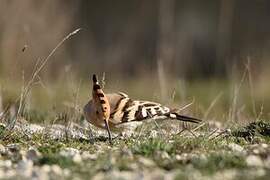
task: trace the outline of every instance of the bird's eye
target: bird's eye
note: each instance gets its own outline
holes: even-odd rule
[[[99,113],[97,110],[96,112],[97,116]]]
[[[105,111],[107,108],[108,107],[104,107]]]

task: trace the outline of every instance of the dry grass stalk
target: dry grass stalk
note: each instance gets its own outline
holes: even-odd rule
[[[223,93],[224,92],[220,92],[213,100],[207,110],[205,111],[203,119],[207,119],[208,116],[210,112],[221,97],[222,97]]]
[[[240,91],[241,88],[247,75],[247,70],[245,70],[242,76],[240,83],[234,88],[233,97],[232,105],[230,109],[229,116],[229,121],[231,121],[231,122],[235,120],[236,115],[237,111],[237,107],[238,99]]]
[[[179,109],[178,108],[178,112],[184,110],[192,105],[193,105],[193,104],[195,100],[194,97],[191,102],[185,105]]]
[[[101,87],[104,88],[106,83],[105,80],[106,80],[106,76],[105,72],[103,72],[101,82]]]
[[[160,86],[161,96],[161,100],[164,102],[167,98],[167,91],[168,93],[166,86],[167,88],[165,74],[164,66],[162,60],[158,60],[157,69],[158,73],[158,78]]]
[[[254,117],[258,117],[256,110],[256,107],[254,95],[254,88],[252,76],[251,71],[250,61],[250,57],[248,57],[247,60],[246,67],[248,74],[249,85],[250,89],[250,93],[252,104],[252,108]]]
[[[3,105],[2,92],[2,88],[0,84],[0,118],[2,116],[3,110]]]
[[[35,84],[37,80],[40,80],[39,74],[43,69],[44,67],[59,47],[61,47],[66,40],[70,39],[73,35],[77,34],[80,30],[80,28],[79,28],[70,33],[61,40],[56,46],[49,54],[44,60],[38,59],[30,79],[26,85],[22,87],[22,93],[21,91],[19,106],[15,120],[16,119],[18,119],[22,114],[24,110],[25,101],[34,84]]]

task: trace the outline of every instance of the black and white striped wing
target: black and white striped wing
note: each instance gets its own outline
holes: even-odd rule
[[[159,104],[154,102],[144,101],[133,100],[127,97],[126,98],[122,98],[118,104],[115,111],[111,114],[111,119],[116,122],[121,123],[123,123],[133,121],[139,121],[151,118],[156,118],[163,117],[170,112],[170,109]]]

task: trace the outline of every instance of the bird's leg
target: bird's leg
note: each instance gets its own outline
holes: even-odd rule
[[[95,140],[95,138],[93,134],[92,128],[89,126],[89,135],[90,143],[94,144]]]
[[[112,137],[111,132],[109,126],[108,121],[104,120],[106,128],[108,133],[109,139],[110,144],[112,144]]]

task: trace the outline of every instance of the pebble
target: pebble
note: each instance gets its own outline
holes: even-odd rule
[[[11,178],[9,179],[14,178],[15,174],[16,176],[16,171],[12,169],[10,169],[4,172],[4,177],[8,179]]]
[[[33,170],[31,179],[38,180],[48,180],[49,178],[49,174],[46,172],[41,169],[43,168],[40,168],[34,167],[34,170]]]
[[[46,164],[42,166],[41,169],[43,172],[49,173],[51,170],[51,166],[50,166]]]
[[[227,146],[234,152],[240,153],[244,152],[244,148],[243,147],[239,145],[234,143],[231,143]]]
[[[159,133],[157,132],[159,131],[153,130],[150,132],[150,137],[157,137]]]
[[[264,163],[263,165],[263,162],[259,156],[254,155],[250,155],[246,158],[246,162],[248,166],[255,167],[263,167]]]
[[[159,158],[164,159],[170,159],[170,158],[169,154],[165,151],[156,151],[155,153],[155,157],[159,159]]]
[[[237,170],[233,169],[228,169],[221,171],[217,172],[214,174],[213,175],[211,178],[212,179],[217,179],[215,180],[224,179],[229,179],[227,180],[234,179],[238,179],[236,178],[237,176]]]
[[[34,148],[30,148],[27,152],[26,154],[26,158],[29,160],[33,161],[37,161],[40,156],[41,156],[39,152],[35,149]]]
[[[52,173],[53,173],[60,176],[62,175],[62,168],[61,170],[60,166],[56,165],[52,165],[51,168]]]
[[[268,144],[262,143],[261,146],[263,148],[268,148]]]
[[[9,151],[13,153],[15,152],[19,152],[20,148],[19,145],[15,144],[9,144],[6,146]]]
[[[21,160],[17,165],[17,170],[20,175],[27,177],[31,177],[33,169],[33,161],[29,160]]]
[[[91,179],[95,180],[112,179],[130,180],[149,179],[143,176],[143,173],[139,172],[126,171],[112,170],[112,171],[106,174],[102,173],[98,173]],[[153,177],[152,179],[154,179]]]
[[[164,170],[157,168],[157,169],[150,171],[145,171],[143,174],[143,179],[150,179],[161,180],[165,179],[164,176],[165,173]]]
[[[0,168],[9,168],[13,165],[12,164],[11,160],[0,160]]]
[[[264,169],[262,168],[258,169],[257,168],[257,172],[256,170],[254,174],[256,174],[257,177],[261,177],[265,175],[266,173]]]
[[[260,150],[258,149],[253,149],[253,153],[258,155],[259,153],[260,155]]]
[[[139,161],[140,163],[147,167],[151,167],[155,166],[155,162],[152,160],[147,158],[141,157],[140,156]]]
[[[96,160],[97,158],[97,154],[90,154],[89,152],[85,151],[81,154],[82,159],[85,160],[89,160],[87,159],[92,160]]]
[[[183,159],[181,155],[177,154],[175,157],[175,159],[179,161]]]
[[[75,156],[75,155],[80,153],[81,152],[77,149],[73,148],[64,148],[66,149],[61,150],[59,154],[66,157],[71,157]]]
[[[71,174],[70,170],[66,168],[67,169],[63,169],[63,172],[64,176],[68,177],[68,176],[72,175]]]
[[[127,148],[123,148],[121,151],[121,155],[124,156],[128,157],[133,158],[133,154],[131,150]]]
[[[0,145],[0,154],[2,155],[6,154],[6,149],[1,143]]]
[[[79,154],[75,154],[73,157],[73,161],[76,163],[81,163],[82,161],[81,155]]]
[[[265,161],[265,164],[266,168],[270,169],[270,157],[269,155]]]

